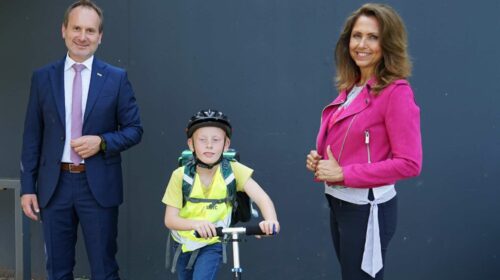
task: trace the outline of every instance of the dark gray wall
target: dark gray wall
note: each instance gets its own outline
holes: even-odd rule
[[[283,231],[277,238],[249,241],[242,245],[242,262],[247,279],[340,279],[339,269],[328,233],[328,212],[321,185],[313,183],[304,166],[304,157],[314,145],[321,109],[336,96],[331,77],[334,73],[332,53],[341,25],[348,14],[361,5],[363,1],[268,1],[160,1],[132,1],[98,1],[105,11],[105,28],[103,42],[97,53],[99,57],[128,70],[140,105],[145,131],[143,142],[125,154],[126,201],[121,208],[120,221],[119,257],[123,279],[174,279],[163,267],[165,232],[163,224],[164,207],[160,201],[179,152],[185,145],[184,127],[189,116],[200,108],[219,108],[230,116],[235,128],[232,144],[241,152],[243,162],[255,169],[255,178],[275,201]],[[390,247],[386,271],[387,279],[495,279],[500,272],[499,259],[500,211],[498,182],[500,178],[500,110],[496,107],[500,100],[500,75],[496,67],[499,61],[500,4],[493,1],[459,1],[435,0],[424,3],[413,1],[386,1],[399,11],[407,25],[415,70],[411,80],[422,115],[422,129],[424,149],[424,167],[421,177],[399,182],[400,207],[398,231]],[[17,177],[24,113],[29,91],[29,79],[33,69],[64,56],[65,50],[60,34],[60,21],[68,1],[5,1],[0,1],[0,155],[0,177]],[[14,268],[12,193],[0,192],[0,268]],[[43,275],[43,247],[39,224],[32,223],[32,265],[34,274]],[[83,245],[79,244],[77,274],[89,275]],[[229,266],[223,266],[220,279],[229,279]]]

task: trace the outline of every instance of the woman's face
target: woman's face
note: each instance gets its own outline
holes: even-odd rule
[[[362,75],[372,75],[377,64],[382,59],[382,50],[380,42],[380,33],[379,24],[376,18],[372,16],[360,15],[356,21],[353,27],[350,38],[349,49],[351,57],[360,69]]]

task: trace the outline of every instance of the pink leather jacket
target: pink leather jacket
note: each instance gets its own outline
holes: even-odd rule
[[[358,188],[367,188],[393,184],[398,180],[415,176],[420,173],[422,164],[422,151],[420,125],[420,109],[415,103],[412,89],[406,80],[398,80],[390,84],[377,95],[370,94],[370,89],[373,84],[374,80],[370,80],[359,95],[335,120],[329,132],[328,127],[332,115],[347,98],[347,92],[343,90],[332,103],[325,107],[322,113],[321,124],[317,138],[317,151],[325,160],[327,156],[326,149],[329,144],[333,154],[343,169],[344,181],[335,184]]]

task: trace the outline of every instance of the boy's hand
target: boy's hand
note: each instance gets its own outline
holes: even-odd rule
[[[193,229],[201,236],[199,237],[207,239],[210,238],[215,237],[217,236],[216,229],[214,225],[208,221],[192,221],[194,222]]]
[[[259,224],[260,229],[267,235],[272,235],[277,234],[280,230],[280,226],[278,221],[272,220],[263,220],[265,221],[261,221]]]

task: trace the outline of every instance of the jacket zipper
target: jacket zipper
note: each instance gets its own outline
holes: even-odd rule
[[[337,160],[340,165],[341,159],[341,157],[344,147],[348,133],[353,123],[357,116],[358,115],[354,115],[354,116],[351,121],[348,127],[344,136],[343,140],[339,154],[338,158]]]
[[[365,143],[367,150],[368,163],[371,163],[371,159],[370,146],[370,135],[368,130],[365,130]]]

